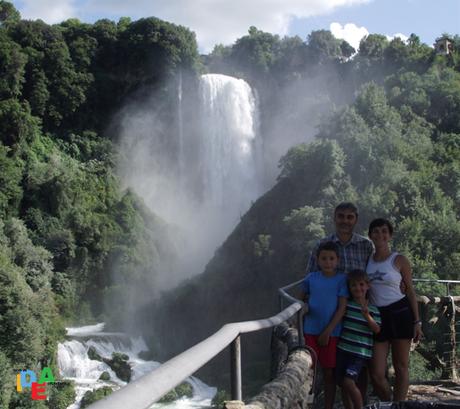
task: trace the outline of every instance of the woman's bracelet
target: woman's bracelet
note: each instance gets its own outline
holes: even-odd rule
[[[422,320],[417,320],[412,323],[415,325],[420,324],[421,325],[422,324]]]

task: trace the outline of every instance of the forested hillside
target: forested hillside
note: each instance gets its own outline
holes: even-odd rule
[[[199,341],[226,322],[268,316],[277,309],[276,289],[302,277],[305,261],[313,243],[332,228],[330,215],[337,201],[352,200],[360,204],[361,231],[373,216],[387,216],[396,223],[395,246],[410,257],[417,277],[456,278],[460,267],[460,53],[460,37],[453,36],[454,53],[439,56],[413,34],[407,43],[376,34],[364,38],[357,52],[327,31],[313,31],[307,39],[277,36],[252,28],[232,45],[218,45],[210,55],[199,56],[194,34],[188,29],[152,17],[134,21],[124,17],[117,22],[102,19],[90,25],[73,19],[54,25],[23,19],[10,3],[0,0],[0,344],[0,408],[64,408],[72,399],[71,389],[54,389],[48,402],[31,402],[29,395],[14,392],[15,368],[56,367],[56,345],[64,334],[64,325],[105,320],[115,329],[122,329],[127,320],[147,337],[152,350],[166,357]],[[177,87],[179,75],[192,101],[184,117],[193,117],[193,97],[198,75],[204,72],[224,73],[245,79],[258,92],[260,108],[260,128],[268,159],[274,163],[266,178],[278,177],[272,189],[256,201],[206,267],[206,271],[153,303],[160,291],[156,277],[173,272],[178,252],[175,229],[159,218],[133,192],[123,189],[115,168],[123,152],[117,151],[117,113],[129,102],[151,100],[165,125],[164,139],[177,131]],[[277,168],[277,153],[286,152]],[[199,312],[206,311],[206,319],[197,319]]]
[[[95,318],[104,319],[108,304],[113,322],[118,320],[119,311],[127,311],[131,302],[126,282],[145,291],[137,296],[151,298],[155,291],[155,276],[166,271],[176,256],[168,225],[153,215],[131,191],[123,191],[115,172],[117,154],[110,126],[112,117],[127,99],[141,96],[148,89],[154,89],[164,102],[170,97],[170,80],[179,71],[194,73],[199,62],[194,34],[187,29],[152,18],[132,22],[123,18],[117,23],[103,19],[92,25],[70,19],[58,25],[48,25],[41,21],[23,21],[10,3],[0,1],[0,269],[0,370],[2,381],[0,388],[0,408],[40,407],[63,408],[73,401],[60,396],[70,392],[58,388],[47,402],[30,402],[30,394],[13,393],[17,367],[34,370],[50,365],[56,372],[55,357],[57,342],[64,335],[64,324],[91,323]]]
[[[283,39],[251,28],[248,36],[240,39],[233,46],[216,48],[207,63],[216,69],[225,65],[227,72],[244,76],[256,86],[261,96],[262,112],[273,110],[281,103],[276,97],[284,81],[293,81],[302,86],[302,79],[322,81],[332,86],[313,90],[307,97],[339,103],[351,101],[322,119],[313,141],[290,148],[280,162],[280,171],[276,185],[255,203],[207,266],[206,271],[166,296],[157,306],[148,326],[157,343],[160,334],[164,353],[178,352],[218,329],[223,323],[270,316],[278,310],[277,289],[302,278],[308,255],[316,240],[333,230],[331,217],[335,205],[341,201],[355,201],[360,207],[359,231],[365,234],[368,222],[375,217],[387,217],[395,223],[394,247],[409,257],[414,266],[414,277],[456,279],[460,268],[460,115],[460,68],[458,51],[448,56],[436,55],[433,49],[423,44],[413,34],[406,45],[398,38],[391,41],[380,35],[371,35],[362,41],[358,53],[351,60],[342,50],[341,43],[326,32],[313,32],[305,44],[299,39]],[[242,349],[255,356],[262,351],[251,339]],[[300,108],[292,108],[299,117],[280,119],[286,121],[301,121],[303,105],[299,102]]]

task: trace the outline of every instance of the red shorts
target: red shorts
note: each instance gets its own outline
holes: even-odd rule
[[[336,368],[336,348],[338,340],[338,337],[329,336],[329,341],[327,346],[319,346],[317,341],[319,336],[315,335],[304,334],[305,341],[306,345],[312,348],[316,353],[319,362],[322,368]]]

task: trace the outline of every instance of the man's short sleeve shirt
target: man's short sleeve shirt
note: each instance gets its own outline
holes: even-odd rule
[[[308,264],[306,269],[307,273],[318,270],[318,266],[316,262],[316,252],[320,244],[329,241],[331,241],[337,244],[339,249],[339,262],[337,270],[347,273],[355,269],[360,269],[364,271],[366,270],[367,263],[373,252],[373,245],[371,241],[365,237],[354,232],[353,235],[349,242],[342,244],[336,234],[331,235],[320,240],[312,251]]]

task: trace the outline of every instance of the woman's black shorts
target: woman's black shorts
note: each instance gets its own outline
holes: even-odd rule
[[[395,339],[412,339],[414,336],[414,315],[408,299],[409,298],[405,297],[400,300],[385,307],[378,307],[381,315],[381,331],[375,337],[375,341],[379,342],[383,342]]]

